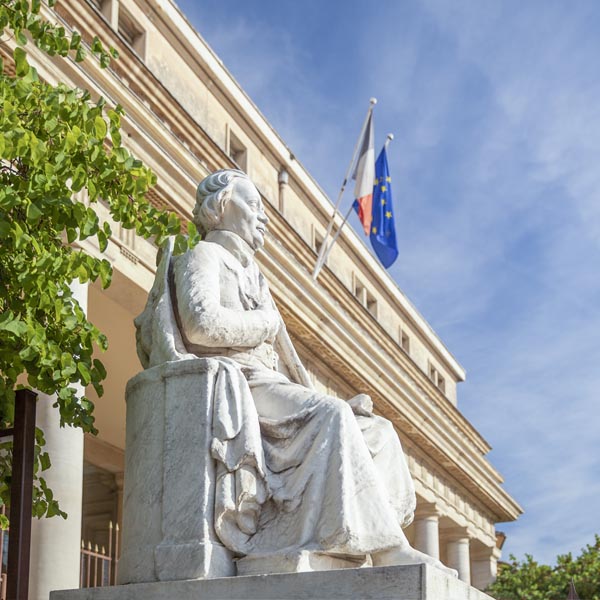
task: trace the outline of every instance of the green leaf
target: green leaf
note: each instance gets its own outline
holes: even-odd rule
[[[102,140],[106,137],[107,131],[107,127],[106,123],[102,117],[96,116],[94,120],[94,124],[96,137],[100,140]]]
[[[42,217],[43,213],[36,204],[30,203],[27,208],[26,215],[27,221],[32,224],[34,224]]]
[[[26,53],[21,47],[16,47],[13,52],[14,62],[15,60],[16,74],[19,77],[24,77],[29,71],[30,67],[27,61]]]
[[[4,323],[0,322],[0,330],[6,331],[14,334],[18,336],[23,336],[28,330],[28,325],[22,321],[16,318],[13,318]]]
[[[84,384],[87,385],[91,382],[91,375],[88,368],[84,363],[80,362],[77,365],[77,369],[81,376]]]
[[[47,452],[40,454],[39,459],[41,470],[44,471],[51,467],[51,463],[50,458]]]
[[[185,237],[181,235],[177,235],[175,239],[174,248],[174,253],[177,254],[181,254],[187,250],[187,241]]]
[[[107,288],[110,284],[112,276],[112,269],[111,265],[107,260],[103,259],[99,265],[99,272],[103,288]]]
[[[96,368],[100,375],[101,380],[102,379],[106,378],[107,374],[106,370],[103,364],[100,360],[94,358],[93,362],[94,368]]]
[[[70,49],[73,50],[78,48],[81,42],[81,36],[77,31],[73,31],[70,44]]]

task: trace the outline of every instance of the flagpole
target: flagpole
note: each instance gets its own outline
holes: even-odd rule
[[[322,264],[325,263],[333,247],[337,240],[353,209],[353,205],[351,205],[344,217],[342,224],[341,224],[331,242],[328,246],[322,260]],[[394,134],[389,133],[384,144],[386,151],[389,144],[394,138]],[[316,279],[315,275],[313,273],[313,279]]]
[[[370,100],[370,105],[359,136],[355,145],[352,157],[347,169],[342,185],[338,194],[337,200],[320,249],[312,276],[313,280],[317,279],[320,270],[325,261],[323,256],[328,247],[327,242],[332,230],[335,219],[338,212],[348,179],[349,178],[356,159],[357,154],[359,150],[359,146],[363,138],[365,130],[367,126],[369,118],[377,101],[373,96]]]

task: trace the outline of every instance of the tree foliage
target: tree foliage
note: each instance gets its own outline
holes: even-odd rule
[[[3,40],[13,40],[15,75],[8,77],[0,60],[0,329],[0,428],[11,426],[14,416],[15,389],[26,386],[56,397],[61,422],[94,433],[93,403],[79,390],[91,385],[100,396],[106,372],[93,347],[107,348],[107,338],[87,319],[69,287],[72,281],[87,282],[100,280],[104,288],[111,283],[111,267],[108,261],[85,253],[76,243],[95,236],[101,252],[106,249],[111,232],[110,223],[100,221],[93,205],[104,202],[114,221],[146,238],[153,237],[159,245],[166,236],[178,234],[177,245],[182,250],[188,243],[180,233],[180,222],[174,214],[157,210],[144,199],[157,177],[122,146],[120,129],[123,108],[108,105],[103,98],[93,100],[87,91],[43,82],[29,62],[24,46],[29,39],[49,55],[77,61],[98,60],[103,68],[117,55],[113,49],[106,50],[96,37],[91,44],[91,55],[87,59],[81,36],[49,22],[40,15],[40,0],[0,0],[0,27]],[[40,473],[50,466],[50,457],[43,450],[43,433],[37,430],[36,443],[34,514],[39,517],[63,514]],[[11,444],[0,444],[0,502],[8,503],[10,486]],[[192,225],[190,244],[198,238]]]
[[[526,555],[524,561],[518,561],[512,554],[508,563],[501,564],[496,582],[489,587],[487,592],[499,600],[566,600],[569,589],[569,581],[573,580],[579,597],[585,600],[600,600],[600,536],[596,535],[594,544],[586,546],[578,557],[574,558],[571,553],[558,556],[554,567],[538,563],[531,555]]]

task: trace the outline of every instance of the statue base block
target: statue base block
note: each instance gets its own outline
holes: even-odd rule
[[[317,598],[325,600],[337,599],[418,600],[493,600],[489,596],[461,581],[448,576],[436,568],[424,564],[399,566],[351,569],[234,577],[211,579],[179,581],[167,581],[75,590],[55,591],[50,594],[50,600],[199,600],[213,600],[226,598],[232,600],[288,600]]]

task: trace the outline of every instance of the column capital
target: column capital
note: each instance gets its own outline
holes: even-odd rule
[[[477,545],[477,549],[472,549],[471,556],[473,560],[486,560],[493,559],[498,560],[501,556],[501,551],[498,547],[482,546]]]
[[[455,542],[459,541],[464,540],[468,541],[473,538],[472,532],[470,531],[469,527],[465,526],[454,526],[440,529],[440,534],[443,539],[449,542]]]
[[[439,518],[442,514],[440,509],[438,505],[434,502],[419,502],[415,511],[415,519],[434,518]]]

